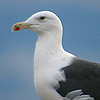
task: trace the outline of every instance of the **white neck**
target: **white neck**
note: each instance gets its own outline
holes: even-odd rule
[[[39,34],[38,40],[36,44],[34,59],[34,67],[36,68],[41,66],[42,67],[43,67],[45,63],[45,67],[47,62],[47,65],[49,61],[49,63],[55,60],[56,62],[58,59],[58,63],[60,59],[57,58],[66,59],[64,60],[70,59],[73,55],[64,51],[64,49],[62,47],[62,34],[60,33],[57,34],[56,32],[51,33],[51,32],[49,33],[44,33],[42,34],[41,32],[41,35]]]
[[[57,34],[56,32],[51,33],[51,32],[47,33],[43,33],[39,34],[38,40],[36,44],[35,55],[37,52],[39,56],[46,56],[43,58],[48,57],[54,55],[58,52],[60,52],[62,49],[62,34],[60,33]]]

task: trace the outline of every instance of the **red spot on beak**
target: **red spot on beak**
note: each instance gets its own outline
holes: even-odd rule
[[[18,31],[22,29],[19,27],[17,27],[13,30]]]

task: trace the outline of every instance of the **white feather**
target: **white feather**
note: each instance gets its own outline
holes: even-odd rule
[[[62,26],[61,22],[57,16],[53,13],[48,11],[41,11],[43,12],[39,12],[33,15],[27,20],[24,22],[31,24],[30,29],[31,30],[37,32],[38,36],[38,40],[36,44],[35,52],[34,57],[34,82],[36,90],[41,98],[43,100],[63,100],[64,98],[60,95],[58,94],[54,88],[56,86],[58,86],[59,89],[59,84],[58,82],[62,80],[62,81],[66,81],[67,80],[62,71],[60,71],[60,69],[69,65],[72,63],[73,59],[75,56],[65,51],[64,50],[62,46]],[[42,16],[46,17],[42,20],[41,21],[41,16]],[[66,100],[70,100],[72,99],[66,98]],[[79,100],[81,100],[80,98]]]

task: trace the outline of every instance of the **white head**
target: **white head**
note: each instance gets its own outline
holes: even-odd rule
[[[12,30],[17,31],[21,30],[22,29],[28,29],[33,31],[37,33],[38,33],[38,40],[36,45],[36,49],[37,51],[40,50],[42,49],[42,53],[43,52],[43,48],[45,49],[44,52],[49,51],[50,51],[50,47],[51,49],[51,51],[54,52],[61,50],[62,50],[62,26],[61,22],[57,16],[53,13],[49,11],[42,11],[40,12],[39,12],[35,14],[33,14],[30,18],[29,17],[26,21],[14,24],[12,28]],[[41,47],[41,49],[39,48]]]
[[[38,40],[36,44],[35,52],[34,59],[35,57],[34,64],[35,62],[35,66],[40,66],[37,64],[43,64],[43,62],[47,62],[47,60],[49,60],[53,57],[50,56],[58,55],[62,57],[61,58],[63,57],[62,55],[66,53],[65,52],[62,46],[62,26],[61,22],[57,16],[53,13],[49,11],[42,11],[40,12],[39,12],[35,14],[33,14],[30,18],[29,17],[26,21],[14,24],[12,28],[13,31],[18,31],[22,29],[28,29],[36,32],[37,34],[38,32]],[[55,56],[56,60],[60,58],[57,56],[57,57]],[[66,55],[70,55],[69,53]],[[65,54],[64,56],[66,58]],[[39,63],[37,62],[38,60],[39,62]],[[50,59],[48,59],[49,57]]]
[[[53,30],[54,31],[58,33],[57,31],[59,31],[60,34],[62,34],[62,27],[61,22],[57,16],[53,13],[49,11],[42,11],[37,13],[36,13],[31,16],[31,17],[26,20],[26,21],[14,24],[12,28],[13,31],[18,31],[22,29],[27,29],[37,32],[39,34],[41,34],[51,32],[51,34]]]

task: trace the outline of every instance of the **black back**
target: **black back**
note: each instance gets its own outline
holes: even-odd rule
[[[64,71],[67,81],[66,82],[60,81],[59,80],[60,87],[57,89],[56,89],[58,93],[64,97],[65,97],[67,93],[72,91],[75,90],[82,89],[84,94],[91,95],[89,96],[94,97],[95,100],[100,100],[100,64],[94,63],[79,59],[75,59],[75,61],[70,65],[61,69],[61,71]]]

